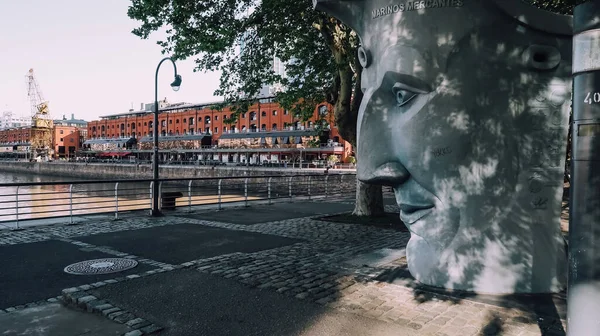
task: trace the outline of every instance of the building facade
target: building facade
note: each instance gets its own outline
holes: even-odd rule
[[[264,98],[252,106],[235,121],[230,117],[233,113],[229,107],[219,110],[212,108],[215,103],[195,105],[173,105],[161,108],[159,114],[159,148],[162,161],[177,160],[200,161],[212,161],[222,163],[235,163],[258,164],[298,160],[311,161],[327,159],[332,154],[343,160],[351,154],[351,146],[341,139],[331,117],[331,105],[323,104],[315,107],[313,117],[304,122],[284,109],[271,98]],[[140,159],[151,159],[153,147],[153,126],[154,114],[150,111],[144,110],[106,116],[88,123],[88,139],[83,145],[88,154],[99,156],[134,156]],[[108,148],[108,144],[117,145]]]
[[[64,117],[60,120],[54,120],[52,129],[50,130],[52,141],[50,154],[53,159],[68,159],[76,156],[87,136],[87,122],[80,119],[75,119],[73,114],[69,120]],[[31,146],[32,138],[35,131],[30,125],[23,127],[16,127],[0,130],[0,158],[21,159],[32,159]]]
[[[31,116],[24,117],[26,116],[17,116],[11,111],[3,111],[0,115],[0,130],[4,130],[14,128],[26,127],[31,126]]]

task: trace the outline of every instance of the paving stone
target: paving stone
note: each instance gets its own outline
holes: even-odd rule
[[[418,323],[411,322],[407,324],[408,327],[415,330],[418,330],[422,328],[422,325]]]
[[[151,325],[144,327],[140,329],[144,334],[151,334],[162,330],[163,328],[154,324],[151,324]]]
[[[143,334],[143,332],[139,330],[135,330],[131,331],[123,335],[124,336],[142,336]]]
[[[102,315],[108,317],[109,317],[110,314],[120,311],[120,308],[116,307],[112,307],[114,308],[110,308],[103,310],[102,311]]]

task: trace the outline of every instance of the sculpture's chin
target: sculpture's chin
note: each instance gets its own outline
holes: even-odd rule
[[[411,275],[418,281],[424,284],[434,286],[444,286],[439,284],[438,283],[436,273],[438,273],[439,263],[439,253],[421,237],[413,234],[408,243],[406,249],[406,255],[407,261]]]

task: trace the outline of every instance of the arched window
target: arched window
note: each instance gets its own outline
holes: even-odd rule
[[[194,119],[195,118],[191,117],[189,119],[189,124],[190,126],[194,125]]]
[[[266,124],[262,124],[261,127],[261,131],[267,131],[267,127]]]
[[[275,123],[273,124],[272,125],[272,130],[277,130],[277,124]]]
[[[161,136],[166,136],[166,131],[164,130],[161,131]]]
[[[257,112],[251,112],[250,115],[250,120],[253,121],[257,120],[256,113]]]
[[[266,117],[267,116],[267,112],[266,111],[262,111],[261,113],[261,117]]]
[[[227,126],[223,127],[223,133],[226,133],[227,131],[227,127],[225,127]]]
[[[209,116],[207,116],[203,119],[205,120],[205,124],[210,124],[211,122],[211,117]]]
[[[247,129],[245,125],[243,125],[241,129],[242,131],[246,131],[246,129]]]
[[[176,119],[175,122],[175,124],[179,124],[179,119]]]
[[[273,116],[277,116],[278,113],[277,110],[273,110],[272,113]]]

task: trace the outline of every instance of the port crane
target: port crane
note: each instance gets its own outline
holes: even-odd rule
[[[31,107],[31,114],[32,122],[30,138],[30,148],[32,159],[39,161],[43,160],[48,161],[53,153],[52,144],[52,140],[53,120],[50,114],[48,101],[44,100],[41,90],[34,74],[34,70],[30,69],[26,75],[27,93]]]

